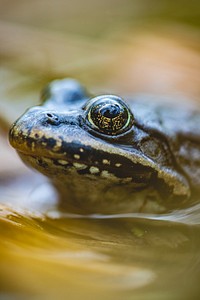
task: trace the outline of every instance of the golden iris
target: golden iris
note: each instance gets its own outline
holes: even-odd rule
[[[90,100],[88,109],[87,118],[91,127],[105,134],[110,135],[116,135],[128,130],[132,125],[133,116],[128,107],[121,98],[111,95],[106,95],[104,96],[100,96]]]

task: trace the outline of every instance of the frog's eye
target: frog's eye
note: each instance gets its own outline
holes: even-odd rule
[[[87,116],[86,115],[88,125],[92,128],[98,131],[107,135],[117,135],[129,130],[133,123],[133,115],[128,107],[121,98],[111,95],[104,95],[100,96],[94,98],[90,100],[86,106]]]

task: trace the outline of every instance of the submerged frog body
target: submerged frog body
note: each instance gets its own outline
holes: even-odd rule
[[[198,201],[198,193],[200,189],[200,111],[172,106],[162,106],[162,103],[154,103],[152,97],[142,97],[146,99],[129,99],[128,104],[118,96],[110,95],[104,95],[96,97],[90,97],[82,86],[74,80],[70,79],[52,81],[43,91],[42,96],[43,104],[30,109],[14,123],[10,131],[10,142],[25,163],[49,177],[57,189],[60,196],[60,202],[69,212],[96,213],[146,212],[160,213],[187,206]]]

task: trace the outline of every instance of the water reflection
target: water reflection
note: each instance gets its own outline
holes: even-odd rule
[[[128,299],[133,295],[142,299],[154,299],[158,295],[162,295],[162,299],[169,299],[169,297],[178,297],[173,299],[189,299],[184,296],[193,293],[198,295],[197,279],[199,275],[199,248],[200,244],[199,233],[199,226],[189,226],[184,224],[158,220],[151,220],[135,218],[115,217],[99,218],[83,218],[76,216],[76,218],[61,217],[53,219],[48,216],[42,219],[30,216],[25,212],[20,214],[2,205],[1,210],[1,239],[0,243],[1,259],[0,275],[1,279],[1,290],[22,294],[35,295],[42,298],[45,294],[48,299],[54,299],[55,295],[61,297],[69,292],[72,300],[88,296],[94,293],[96,299],[101,299],[106,292],[108,299]]]

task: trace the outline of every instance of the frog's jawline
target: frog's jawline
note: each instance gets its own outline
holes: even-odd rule
[[[134,212],[146,212],[153,211],[156,213],[161,213],[166,211],[165,202],[165,197],[169,191],[169,187],[160,179],[156,178],[156,174],[150,174],[150,177],[145,181],[136,174],[132,174],[132,177],[120,178],[111,173],[106,170],[97,173],[93,166],[88,167],[84,170],[79,170],[72,164],[74,163],[64,165],[64,161],[60,162],[51,158],[39,157],[33,156],[19,152],[19,156],[27,165],[32,167],[50,178],[59,192],[60,202],[64,208],[74,213],[79,213],[84,211],[84,213],[100,212],[105,213]],[[166,195],[153,188],[153,186],[159,179],[165,189]],[[176,202],[169,202],[169,209],[171,210]],[[103,199],[110,204],[107,206],[102,200]],[[121,201],[118,199],[120,194]],[[91,173],[90,167],[93,168]]]
[[[109,180],[116,184],[120,183],[132,183],[135,188],[145,187],[151,183],[153,177],[153,173],[147,168],[146,172],[139,171],[137,166],[135,163],[135,171],[130,174],[121,173],[120,170],[116,173],[116,169],[109,168],[109,165],[100,166],[93,164],[89,164],[76,160],[71,161],[62,159],[55,159],[47,157],[39,157],[31,155],[26,154],[21,152],[18,152],[21,158],[27,165],[32,167],[43,173],[44,175],[48,175],[50,177],[55,178],[59,176],[68,175],[70,176],[71,172],[75,172],[79,175],[83,176],[86,175],[90,179],[97,179],[99,178]]]

